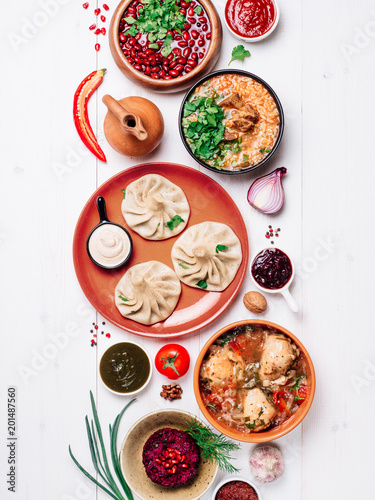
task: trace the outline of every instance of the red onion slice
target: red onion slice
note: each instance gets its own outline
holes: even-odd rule
[[[277,213],[282,207],[284,203],[284,191],[282,183],[282,177],[287,173],[287,169],[285,167],[281,167],[266,175],[256,179],[250,187],[248,193],[247,198],[250,205],[259,211],[268,215]]]

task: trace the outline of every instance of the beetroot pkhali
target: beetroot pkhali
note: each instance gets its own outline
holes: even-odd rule
[[[143,464],[145,468],[147,476],[154,482],[166,487],[175,487],[183,485],[190,481],[197,473],[200,460],[200,452],[199,448],[191,437],[183,431],[170,428],[162,428],[150,436],[143,449]]]

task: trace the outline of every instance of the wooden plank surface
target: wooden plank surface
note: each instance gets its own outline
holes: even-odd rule
[[[151,93],[126,80],[113,62],[106,41],[97,55],[93,48],[94,38],[87,28],[94,17],[77,2],[51,0],[48,11],[39,2],[20,2],[3,4],[2,33],[3,76],[0,85],[0,132],[3,159],[0,174],[2,213],[0,220],[0,287],[2,330],[0,357],[0,498],[75,500],[107,498],[78,472],[68,455],[68,443],[82,463],[90,464],[83,416],[90,411],[89,389],[95,393],[104,429],[128,400],[108,393],[98,379],[98,360],[106,348],[116,341],[135,338],[102,320],[84,297],[74,274],[71,249],[75,223],[86,200],[99,185],[117,172],[143,161],[171,161],[199,168],[182,146],[176,122],[183,94],[167,95]],[[239,206],[247,226],[252,255],[266,244],[264,235],[269,223],[281,228],[279,246],[291,255],[298,270],[292,291],[302,310],[297,315],[289,311],[283,297],[269,296],[265,319],[281,324],[300,337],[313,358],[317,374],[317,394],[312,409],[302,425],[277,442],[286,458],[286,474],[274,484],[260,486],[264,500],[373,497],[371,474],[372,417],[374,413],[375,345],[370,319],[373,303],[371,284],[375,269],[372,247],[374,99],[375,6],[372,0],[280,1],[281,21],[275,33],[263,43],[249,45],[251,58],[231,66],[249,70],[266,80],[276,91],[285,109],[286,125],[282,145],[272,161],[264,170],[234,178],[201,170],[223,185]],[[106,110],[100,99],[107,92],[117,98],[138,94],[154,101],[164,113],[166,128],[163,142],[155,152],[144,158],[124,158],[112,150],[104,139],[102,125]],[[107,67],[105,79],[90,103],[89,113],[109,163],[99,163],[83,147],[72,124],[72,97],[80,81],[95,68]],[[245,196],[253,179],[280,166],[287,166],[285,208],[274,217],[266,217],[250,209]],[[120,438],[140,416],[156,408],[178,407],[199,414],[192,387],[192,369],[181,381],[184,399],[172,405],[158,396],[165,379],[155,372],[149,387],[128,411],[119,431]],[[206,340],[223,325],[251,316],[242,304],[243,294],[253,288],[248,275],[236,300],[218,320],[196,334],[178,340],[191,352],[192,364]],[[6,395],[8,387],[17,387],[17,494],[7,492]],[[226,68],[232,48],[238,43],[224,28],[224,44],[217,68]],[[250,476],[248,461],[253,445],[242,445],[235,457],[243,475]],[[136,338],[154,356],[165,340]],[[93,322],[112,338],[99,334],[97,349],[89,347]],[[214,1],[222,16],[225,0]],[[211,489],[201,500],[211,499]],[[112,13],[116,3],[108,2]]]

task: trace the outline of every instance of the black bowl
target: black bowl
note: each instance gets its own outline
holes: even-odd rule
[[[214,172],[229,175],[234,175],[248,173],[266,164],[275,153],[281,141],[284,130],[284,115],[281,103],[277,95],[271,87],[266,82],[256,75],[246,71],[234,69],[233,70],[225,69],[213,72],[207,75],[194,84],[192,88],[188,91],[183,100],[180,108],[179,117],[179,130],[182,141],[189,154],[202,166]],[[229,73],[242,75],[253,79],[261,84],[266,88],[273,98],[277,106],[280,119],[280,127],[277,139],[270,153],[259,163],[250,167],[240,170],[235,171],[223,170],[225,169],[220,170],[207,164],[203,161],[196,157],[189,147],[183,132],[182,122],[183,116],[183,110],[186,102],[197,87],[206,81],[217,75],[226,74]]]

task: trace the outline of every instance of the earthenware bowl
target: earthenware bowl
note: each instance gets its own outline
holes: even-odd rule
[[[215,464],[201,460],[197,474],[187,485],[176,488],[167,488],[152,482],[146,474],[142,461],[142,454],[144,445],[150,436],[159,429],[168,427],[180,430],[186,430],[188,427],[188,422],[192,420],[196,417],[190,413],[182,410],[164,409],[154,411],[146,415],[136,422],[130,429],[126,435],[122,444],[120,455],[121,468],[125,479],[130,487],[141,500],[153,500],[157,499],[170,500],[198,500],[212,485],[217,473],[218,467],[216,463]]]
[[[223,434],[235,440],[252,443],[265,443],[281,437],[288,433],[301,423],[307,414],[313,401],[315,390],[315,375],[313,363],[306,349],[297,337],[283,327],[269,321],[249,319],[236,322],[222,328],[210,338],[199,353],[195,366],[193,379],[195,396],[201,411],[210,424]],[[274,329],[288,337],[294,342],[302,354],[306,364],[308,389],[306,400],[301,404],[296,413],[282,424],[271,429],[258,432],[244,433],[217,421],[207,409],[201,397],[199,384],[200,370],[203,360],[211,344],[219,337],[235,327],[239,327],[245,325],[258,325]]]
[[[235,481],[241,481],[246,483],[250,485],[254,490],[258,497],[258,500],[263,500],[263,498],[259,490],[255,484],[246,478],[242,476],[229,476],[231,477],[227,477],[221,481],[216,485],[215,489],[211,498],[211,500],[216,500],[216,496],[221,487],[228,483]]]
[[[189,73],[171,80],[156,80],[135,69],[128,61],[121,49],[118,36],[119,34],[119,24],[124,12],[133,0],[121,0],[113,14],[108,34],[109,38],[110,49],[115,62],[124,75],[135,83],[156,92],[171,93],[186,90],[197,80],[212,70],[219,56],[222,42],[222,27],[220,17],[212,1],[210,0],[199,0],[206,11],[210,21],[211,27],[211,41],[205,56],[199,64]]]

